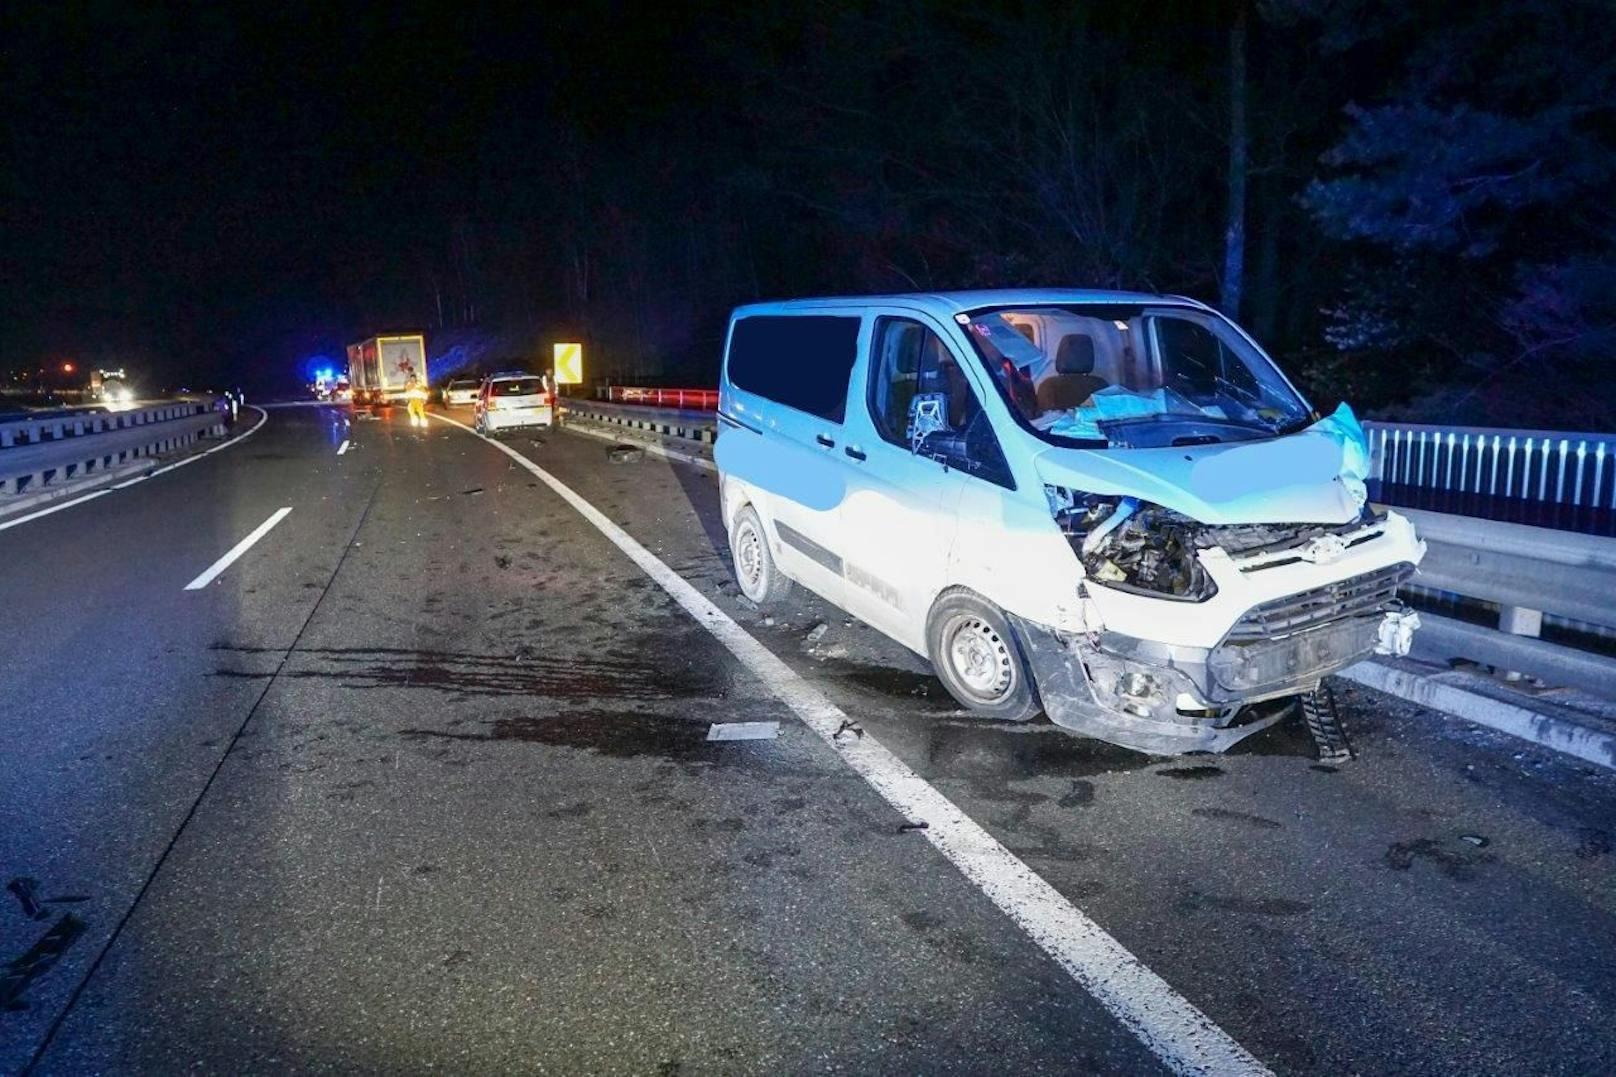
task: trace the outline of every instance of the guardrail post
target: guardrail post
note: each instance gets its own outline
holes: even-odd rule
[[[1499,630],[1509,634],[1536,638],[1541,635],[1543,611],[1520,607],[1506,606],[1500,608],[1499,621]],[[1523,677],[1519,671],[1510,670],[1503,673],[1506,681],[1518,681]]]

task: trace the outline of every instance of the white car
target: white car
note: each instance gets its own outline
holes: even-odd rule
[[[457,378],[448,382],[441,391],[441,401],[446,406],[474,406],[478,399],[481,382],[474,378]]]
[[[746,598],[767,605],[798,582],[922,655],[961,705],[986,716],[1022,721],[1042,711],[1062,727],[1148,752],[1221,751],[1277,718],[1281,710],[1256,718],[1246,704],[1312,692],[1323,678],[1373,653],[1406,653],[1417,618],[1395,595],[1425,553],[1407,520],[1366,502],[1367,440],[1349,408],[1320,417],[1249,336],[1214,310],[1188,299],[1132,293],[1024,290],[794,301],[744,306],[732,314],[722,375],[715,456],[738,582]]]
[[[507,371],[494,374],[484,380],[475,404],[474,423],[478,433],[494,435],[509,429],[536,427],[551,428],[554,422],[554,398],[546,377],[520,371]]]

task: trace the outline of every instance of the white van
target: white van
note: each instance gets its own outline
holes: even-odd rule
[[[744,306],[732,313],[723,368],[715,449],[725,519],[740,587],[749,600],[768,605],[800,583],[928,659],[959,703],[985,716],[1022,721],[1042,711],[1061,727],[1148,752],[1220,751],[1276,719],[1283,708],[1256,719],[1245,705],[1311,692],[1323,677],[1374,653],[1406,654],[1417,619],[1395,596],[1425,552],[1406,519],[1366,503],[1367,443],[1349,408],[1322,418],[1245,332],[1205,305],[1184,298],[1115,292],[1021,290],[800,300]]]

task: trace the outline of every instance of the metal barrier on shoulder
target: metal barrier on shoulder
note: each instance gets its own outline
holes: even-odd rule
[[[0,507],[8,495],[28,494],[55,483],[105,471],[135,459],[179,448],[208,433],[223,434],[225,417],[205,398],[164,403],[117,412],[97,412],[39,418],[25,416],[0,420]]]
[[[1616,623],[1616,539],[1412,509],[1398,509],[1410,518],[1429,551],[1412,583],[1419,588],[1495,604],[1500,608],[1496,627],[1424,612],[1414,643],[1417,656],[1438,660],[1467,659],[1508,671],[1529,674],[1550,683],[1605,695],[1616,693],[1616,658],[1539,639],[1546,613],[1596,626]]]

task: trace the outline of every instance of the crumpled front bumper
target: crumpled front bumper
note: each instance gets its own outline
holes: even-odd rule
[[[1094,637],[1069,635],[1014,617],[1047,717],[1064,728],[1148,753],[1169,755],[1193,752],[1219,752],[1278,720],[1283,711],[1244,721],[1243,705],[1310,692],[1326,677],[1375,653],[1406,653],[1418,617],[1399,606],[1390,609],[1329,621],[1298,631],[1266,638],[1226,639],[1213,648],[1177,647],[1105,631]]]

